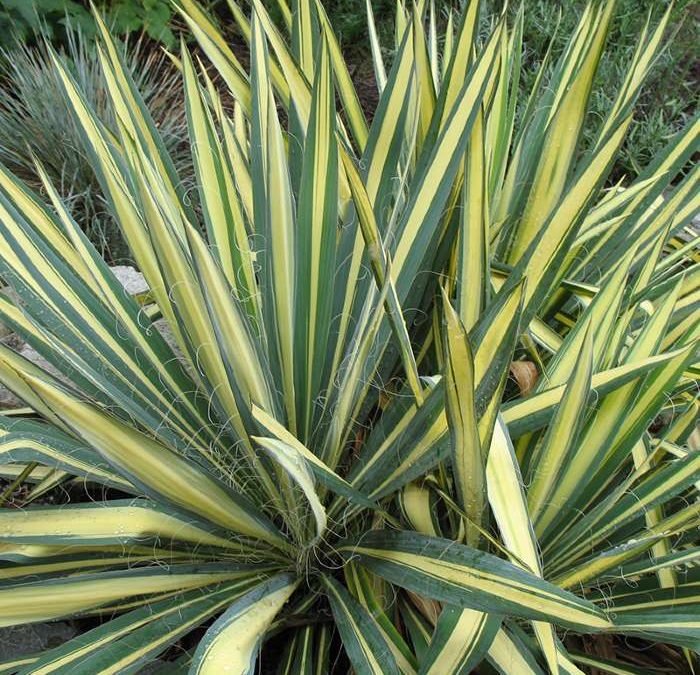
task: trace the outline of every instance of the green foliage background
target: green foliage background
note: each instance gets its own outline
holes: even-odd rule
[[[30,41],[38,30],[45,30],[52,39],[61,40],[65,34],[64,26],[68,23],[91,36],[96,31],[89,10],[89,3],[72,0],[0,0],[0,44],[17,38]],[[144,31],[152,38],[168,44],[174,44],[175,37],[170,26],[172,15],[172,3],[168,0],[110,0],[95,3],[103,9],[115,33],[120,34],[137,31]]]
[[[676,0],[669,25],[674,33],[647,81],[637,108],[636,118],[616,164],[612,179],[619,180],[625,176],[636,176],[699,106],[700,50],[697,45],[697,27],[700,20],[700,3],[695,0]],[[592,137],[621,82],[637,44],[636,40],[650,12],[656,21],[670,4],[670,0],[617,0],[616,16],[613,22],[605,57],[597,74],[586,138]],[[525,10],[523,70],[520,84],[522,93],[531,91],[539,64],[553,38],[553,57],[560,54],[585,5],[585,0],[523,0]],[[325,4],[345,49],[359,54],[368,49],[364,0],[332,0]],[[392,19],[395,9],[395,0],[372,0],[380,39],[384,45],[392,44]],[[483,21],[484,27],[502,10],[505,0],[486,0]],[[444,19],[451,8],[458,9],[460,2],[436,0],[436,8]],[[510,12],[515,15],[521,3],[509,2]]]
[[[611,177],[614,181],[636,176],[698,107],[700,60],[695,28],[700,17],[700,4],[695,0],[677,0],[670,23],[675,33],[661,56],[642,93],[636,117]],[[587,128],[587,137],[592,137],[621,81],[636,46],[636,39],[649,13],[657,20],[671,0],[619,0],[605,58],[598,73]],[[0,0],[0,46],[8,46],[18,38],[31,43],[38,30],[43,29],[55,42],[65,41],[67,22],[88,36],[95,34],[87,0]],[[554,56],[561,51],[583,8],[585,0],[524,0],[525,8],[523,75],[520,85],[523,91],[530,91],[540,61],[552,39]],[[171,0],[102,0],[99,4],[107,17],[114,33],[119,35],[143,30],[150,38],[172,47],[176,41]],[[365,0],[330,0],[324,4],[346,53],[359,66],[369,60],[369,45],[366,34]],[[391,32],[395,10],[395,0],[372,0],[380,39],[385,46],[392,44]],[[485,26],[503,8],[504,0],[487,0],[483,21]],[[444,20],[450,8],[458,9],[459,1],[436,0],[436,10]],[[210,9],[221,9],[221,15],[226,16],[224,0],[209,0]],[[372,69],[359,67],[357,72],[363,77]],[[510,2],[510,11],[516,13],[518,3]],[[277,5],[271,0],[267,3],[273,13]]]

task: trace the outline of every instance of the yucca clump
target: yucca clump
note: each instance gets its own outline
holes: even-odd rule
[[[5,169],[0,174],[0,274],[16,290],[16,303],[0,295],[0,317],[54,366],[57,377],[0,346],[0,379],[30,406],[0,419],[2,464],[31,477],[37,467],[49,469],[22,508],[0,512],[0,624],[6,626],[76,616],[93,627],[66,644],[6,666],[8,673],[128,673],[165,653],[167,673],[250,673],[259,659],[267,673],[320,673],[580,673],[589,667],[635,673],[640,660],[610,662],[575,649],[575,635],[620,635],[641,646],[659,642],[679,647],[677,668],[691,663],[700,644],[698,588],[700,458],[693,433],[697,409],[698,282],[697,235],[688,242],[681,232],[700,204],[697,166],[686,168],[698,144],[700,120],[678,135],[632,185],[606,187],[606,174],[631,122],[634,100],[661,44],[666,20],[642,33],[625,82],[591,146],[579,144],[593,78],[602,55],[614,2],[590,4],[551,77],[541,76],[515,129],[522,20],[497,23],[482,44],[476,29],[480,2],[470,1],[439,37],[434,5],[398,6],[393,63],[387,69],[368,19],[381,103],[368,126],[322,3],[280,0],[284,26],[278,27],[258,0],[249,16],[231,0],[232,16],[252,48],[249,74],[194,0],[179,0],[184,19],[236,104],[229,110],[201,63],[182,48],[180,60],[202,219],[194,212],[163,142],[105,26],[98,51],[119,129],[116,135],[105,129],[59,58],[54,63],[111,209],[151,290],[147,307],[125,294],[46,178],[49,207]],[[53,484],[103,486],[65,505],[46,507],[27,504]],[[507,383],[510,369],[526,366],[539,374],[527,396]],[[153,323],[164,317],[178,346],[171,348]],[[684,166],[688,172],[663,196]]]

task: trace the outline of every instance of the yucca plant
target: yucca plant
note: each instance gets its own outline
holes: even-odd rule
[[[133,673],[174,645],[162,672],[249,673],[257,666],[282,673],[579,673],[590,667],[637,674],[639,659],[614,661],[574,650],[572,635],[621,635],[631,642],[673,644],[688,665],[700,643],[697,573],[700,460],[692,434],[697,408],[697,236],[683,229],[699,204],[697,167],[686,167],[698,145],[699,120],[683,131],[633,184],[607,187],[605,177],[630,123],[635,98],[661,44],[666,20],[644,30],[624,84],[590,148],[579,145],[587,101],[613,10],[613,2],[589,4],[550,80],[539,80],[515,129],[522,22],[498,21],[482,44],[477,35],[478,1],[451,17],[439,38],[433,5],[398,6],[394,62],[386,68],[367,7],[380,104],[369,126],[321,2],[279,3],[284,23],[276,25],[258,0],[249,15],[231,1],[232,16],[252,49],[249,74],[194,0],[180,0],[181,14],[226,87],[226,98],[184,46],[179,55],[203,222],[193,211],[152,119],[104,25],[98,50],[118,124],[116,136],[104,128],[58,57],[54,63],[106,196],[151,292],[146,308],[125,294],[46,179],[50,208],[5,169],[0,175],[0,273],[16,291],[16,303],[0,295],[0,316],[57,369],[56,377],[0,346],[0,379],[30,406],[2,418],[2,470],[39,482],[21,508],[0,512],[0,624],[6,626],[75,616],[89,630],[63,645],[4,666],[9,673]],[[526,361],[539,370],[534,390],[525,396],[507,380],[510,368]],[[47,507],[28,503],[56,484],[73,485],[71,503]],[[164,317],[178,347],[172,350],[152,322]],[[664,193],[683,168],[687,171],[670,195]]]

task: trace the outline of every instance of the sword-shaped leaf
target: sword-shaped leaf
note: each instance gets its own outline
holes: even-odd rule
[[[215,675],[228,671],[245,675],[254,672],[258,649],[263,636],[299,583],[292,575],[281,574],[261,584],[233,602],[222,616],[209,628],[199,644],[194,654],[190,671],[191,675]]]
[[[324,575],[323,581],[337,627],[346,652],[354,670],[360,675],[399,675],[400,671],[386,639],[370,613],[348,593],[346,589],[332,578]]]
[[[603,611],[590,602],[561,589],[506,561],[484,552],[447,540],[429,537],[406,531],[372,531],[355,541],[344,543],[339,549],[346,559],[355,561],[391,582],[415,593],[460,607],[502,614],[510,614],[534,620],[542,620],[594,632],[611,628],[612,624]]]

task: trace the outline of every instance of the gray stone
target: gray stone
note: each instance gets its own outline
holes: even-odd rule
[[[149,287],[144,278],[144,276],[133,267],[121,265],[110,268],[125,290],[131,295],[137,295],[148,291]]]
[[[60,377],[58,371],[30,346],[26,344],[15,334],[0,323],[0,341],[14,349],[30,361],[53,375]],[[110,267],[116,278],[128,293],[132,295],[140,294],[148,291],[149,287],[141,273],[131,266],[119,265],[119,266]],[[170,328],[164,319],[159,319],[152,324],[161,334],[173,350],[178,359],[188,367]],[[25,404],[8,390],[0,385],[0,409],[7,409],[21,407]],[[0,289],[0,293],[7,294],[13,301],[17,300],[12,290],[8,287]]]
[[[163,317],[153,322],[152,326],[157,329],[160,334],[175,353],[180,357],[181,353],[175,337],[168,323]]]
[[[23,402],[19,399],[11,392],[3,386],[0,386],[0,410],[16,409],[24,406]]]
[[[13,337],[14,335],[9,327],[0,322],[0,339],[3,343],[7,344],[7,339]],[[16,304],[18,299],[16,294],[12,288],[8,287],[0,287],[0,293],[5,296],[11,301]]]
[[[169,325],[165,319],[161,318],[153,322],[152,326],[155,327],[170,347],[178,360],[191,377],[195,378],[195,375],[190,364],[183,354]]]
[[[73,625],[67,622],[54,622],[25,625],[18,625],[0,629],[0,660],[8,660],[59,646],[74,637],[77,632]]]
[[[0,384],[0,410],[13,409],[23,407],[24,403],[5,387]],[[7,331],[0,336],[0,342],[14,350],[19,351],[22,347],[22,342],[16,334]],[[1,329],[3,324],[0,324]]]
[[[58,370],[42,357],[37,351],[27,344],[11,345],[18,353],[34,364],[51,374],[64,381],[65,379]],[[0,409],[11,409],[23,407],[24,403],[5,387],[0,386]]]
[[[58,370],[42,357],[36,350],[27,344],[26,344],[18,350],[20,355],[21,355],[29,361],[52,375],[60,378],[61,376]]]

